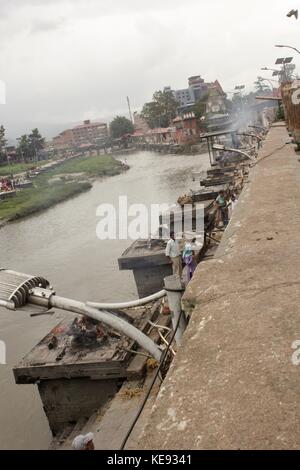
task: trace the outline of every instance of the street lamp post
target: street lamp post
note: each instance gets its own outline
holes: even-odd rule
[[[282,68],[281,70],[265,67],[261,68],[261,70],[266,71],[271,71],[273,72],[273,76],[277,76],[284,77],[285,81],[288,81],[288,79],[286,67],[286,63],[284,63],[282,64]],[[290,75],[292,78],[296,78],[294,74],[290,73]]]
[[[266,71],[280,72],[280,70],[266,67],[262,67],[264,68],[261,68],[261,70]]]
[[[282,48],[287,48],[291,49],[295,51],[299,54],[300,54],[300,51],[296,48],[292,46],[284,45],[275,45],[275,47]]]
[[[287,69],[287,65],[289,65],[294,71],[295,67],[294,64],[290,65],[293,60],[293,57],[284,57],[282,58],[278,58],[275,63],[277,65],[282,65],[282,69],[283,71],[282,75],[284,75],[285,82],[288,82],[289,80],[289,74],[292,79],[291,68],[288,75]]]

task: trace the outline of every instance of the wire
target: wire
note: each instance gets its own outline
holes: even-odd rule
[[[146,358],[150,359],[153,357],[148,354],[138,351],[132,350],[134,349],[128,349],[123,347],[119,347],[116,349],[120,350],[124,350],[123,351],[132,353],[138,355],[145,357],[148,357]]]
[[[171,328],[169,328],[165,326],[160,325],[156,323],[151,322],[153,321],[148,320],[148,323],[154,328],[165,330],[169,332],[172,331]],[[152,331],[152,328],[151,329]]]
[[[211,240],[216,242],[216,243],[220,244],[220,240],[218,240],[207,234],[206,233],[207,238],[211,239]]]
[[[31,317],[35,317],[45,315],[51,315],[55,314],[55,311],[50,308],[51,309],[46,309],[42,311],[38,312],[35,312],[31,311],[31,314],[30,311],[26,311],[26,313],[30,313],[30,318]]]
[[[175,329],[171,338],[169,344],[164,352],[159,365],[155,374],[152,380],[148,390],[142,403],[135,418],[132,423],[125,437],[119,450],[123,450],[126,445],[129,438],[142,412],[150,395],[150,394],[159,374],[163,365],[170,348],[173,342],[178,329],[183,312],[184,311],[181,311]]]
[[[282,150],[287,144],[288,143],[284,143],[284,145],[281,145],[283,146],[277,148],[271,152],[271,153],[264,156],[255,162],[249,165],[251,168],[255,166],[259,163],[266,158],[271,156],[277,152],[278,151]]]

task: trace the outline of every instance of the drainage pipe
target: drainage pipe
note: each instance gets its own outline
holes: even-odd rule
[[[103,309],[110,310],[128,308],[136,307],[145,305],[146,304],[159,299],[165,296],[166,294],[166,290],[162,290],[150,296],[140,299],[134,301],[130,301],[121,303],[107,303],[91,302],[87,302],[86,305],[90,307],[93,307],[97,309]]]
[[[173,275],[165,278],[164,279],[165,288],[167,293],[169,306],[171,311],[171,315],[173,327],[173,330],[176,331],[175,337],[177,345],[181,345],[183,335],[187,326],[187,323],[185,315],[182,311],[181,303],[181,299],[184,292],[184,289],[182,285],[181,280],[179,275]]]

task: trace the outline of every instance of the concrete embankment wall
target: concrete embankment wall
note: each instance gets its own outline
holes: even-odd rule
[[[293,365],[292,358],[293,352],[292,343],[300,338],[300,164],[293,145],[285,145],[289,139],[285,126],[275,125],[270,131],[259,155],[260,162],[251,169],[250,180],[246,185],[214,260],[199,265],[194,278],[185,293],[184,304],[192,315],[183,343],[173,363],[156,401],[140,442],[141,448],[176,449],[298,449],[300,445],[300,366]]]

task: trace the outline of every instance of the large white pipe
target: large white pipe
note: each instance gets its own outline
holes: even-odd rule
[[[15,310],[15,305],[13,301],[8,301],[0,300],[0,307],[4,307],[10,310]]]
[[[181,280],[179,275],[173,275],[165,278],[164,279],[165,286],[168,298],[169,308],[170,306],[173,329],[176,333],[175,338],[178,345],[181,345],[183,335],[187,326],[186,317],[182,311],[181,300],[184,290]]]
[[[146,304],[159,299],[165,296],[166,294],[166,290],[162,290],[150,296],[140,299],[134,301],[130,301],[121,303],[107,303],[91,302],[87,302],[86,305],[99,309],[105,309],[109,310],[136,307],[146,305]]]
[[[148,352],[158,361],[160,361],[162,354],[161,350],[154,341],[134,326],[122,319],[112,314],[111,312],[101,311],[87,305],[85,303],[62,297],[51,295],[49,302],[51,307],[55,307],[64,310],[86,315],[98,321],[102,322],[123,333],[123,334],[137,342],[140,346]],[[33,295],[29,300],[29,302],[36,303]]]

